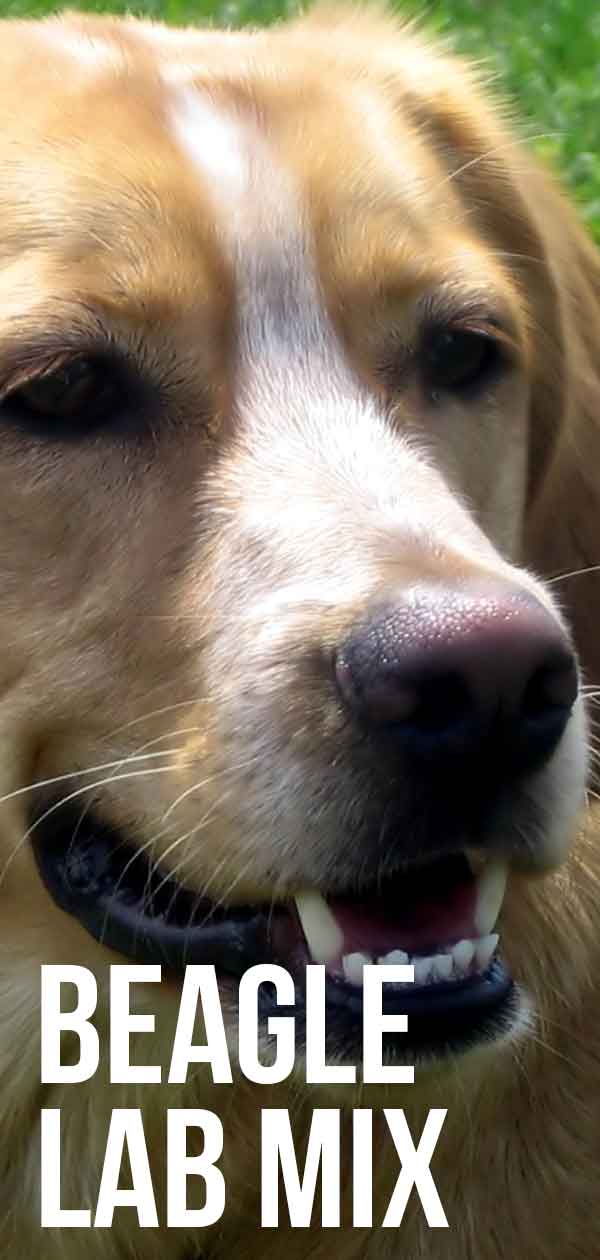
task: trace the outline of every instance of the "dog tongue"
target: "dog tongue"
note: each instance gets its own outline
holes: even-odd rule
[[[357,952],[379,957],[398,949],[410,953],[425,953],[440,945],[478,936],[478,883],[464,857],[453,857],[405,872],[386,884],[379,895],[368,898],[329,896],[326,901],[317,893],[306,893],[296,898],[297,909],[311,955],[317,961],[329,962]]]
[[[351,901],[335,898],[328,903],[343,937],[342,953],[364,952],[378,956],[399,948],[409,953],[425,952],[441,944],[472,937],[475,933],[476,883],[472,881],[448,889],[436,896],[435,890],[429,890],[417,900],[399,900],[395,906],[375,901]]]

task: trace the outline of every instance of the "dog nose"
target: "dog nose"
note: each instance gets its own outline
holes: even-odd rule
[[[557,621],[533,596],[507,585],[484,589],[423,587],[407,592],[398,601],[376,606],[358,623],[335,655],[335,673],[339,691],[346,706],[378,740],[396,741],[405,753],[449,769],[460,760],[474,766],[502,752],[502,770],[523,771],[535,768],[549,757],[564,731],[578,691],[577,665],[567,638]]]

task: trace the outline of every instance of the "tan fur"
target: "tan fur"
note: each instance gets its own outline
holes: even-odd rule
[[[148,442],[42,442],[5,425],[0,431],[0,1248],[3,1259],[184,1260],[188,1257],[323,1260],[333,1251],[344,1260],[590,1259],[600,1248],[598,1213],[600,1042],[596,976],[600,965],[598,825],[591,811],[564,865],[540,881],[515,872],[502,914],[502,941],[512,972],[531,998],[531,1028],[390,1094],[385,1101],[406,1108],[415,1135],[433,1104],[449,1109],[434,1167],[451,1230],[429,1231],[415,1202],[399,1231],[258,1230],[258,1119],[260,1106],[291,1106],[300,1135],[325,1090],[231,1086],[108,1088],[105,1068],[85,1086],[39,1087],[39,964],[76,961],[97,971],[104,996],[98,1023],[105,1031],[108,954],[53,905],[42,888],[26,835],[34,783],[77,772],[60,789],[101,800],[103,812],[180,870],[179,836],[191,834],[182,856],[187,882],[233,901],[284,895],[342,872],[357,791],[341,732],[301,651],[306,641],[331,644],[376,588],[425,576],[509,575],[555,610],[557,590],[590,683],[600,678],[600,581],[591,573],[548,589],[537,581],[598,562],[600,262],[569,206],[462,63],[376,13],[322,12],[256,35],[173,30],[149,23],[70,16],[42,23],[3,23],[0,46],[0,386],[4,392],[51,347],[108,334],[143,367],[158,389],[160,426]],[[110,1109],[141,1105],[156,1185],[164,1179],[164,1108],[203,1105],[223,1115],[227,1214],[207,1238],[136,1229],[129,1211],[117,1213],[112,1230],[40,1232],[38,1223],[39,1109],[63,1106],[65,1206],[95,1202]],[[411,341],[416,297],[436,289],[450,304],[492,293],[506,315],[521,367],[471,414],[449,406],[434,422],[410,380],[386,430],[377,407],[386,401],[375,363],[392,328],[398,345]],[[244,334],[244,298],[232,255],[269,260],[273,240],[290,226],[290,258],[308,308],[323,306],[322,325],[304,330],[309,375],[287,393],[278,374],[281,348],[268,345],[230,369]],[[240,140],[265,179],[242,187],[237,220],[225,184],[211,183],[176,135],[175,121],[198,88],[218,119],[226,115]],[[149,1062],[168,1062],[177,1007],[177,990],[166,985],[151,1001],[160,1027],[138,1050]],[[572,763],[565,759],[544,778],[549,832],[570,790]],[[380,1215],[398,1168],[393,1151],[384,1149],[378,1166]],[[353,422],[363,482],[357,491],[344,441],[345,422]],[[547,864],[563,853],[569,819],[566,805],[557,842]],[[289,425],[311,411],[311,444]],[[309,242],[306,258],[291,230],[296,212]],[[405,476],[414,492],[414,521],[401,492]],[[327,777],[334,749],[339,763],[335,791]],[[164,759],[131,761],[165,749]]]

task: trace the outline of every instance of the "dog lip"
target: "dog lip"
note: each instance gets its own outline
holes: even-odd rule
[[[139,962],[159,964],[181,973],[187,964],[218,962],[218,969],[238,976],[253,963],[264,962],[269,953],[268,915],[263,907],[239,907],[219,912],[211,902],[202,900],[161,869],[150,869],[142,854],[125,846],[118,832],[89,818],[84,829],[53,818],[51,827],[34,830],[34,854],[42,880],[57,905],[80,922],[85,929],[104,946]]]
[[[310,959],[293,903],[220,909],[202,900],[161,870],[152,873],[143,855],[126,846],[120,833],[88,816],[84,829],[78,819],[38,828],[34,830],[34,853],[41,876],[56,905],[78,920],[97,941],[134,961],[159,964],[178,974],[189,964],[214,964],[221,976],[238,980],[251,965],[272,962],[285,966],[297,981],[296,1015],[303,1021],[305,968]],[[434,1056],[448,1049],[476,1043],[506,1021],[515,984],[503,964],[496,956],[484,972],[447,983],[410,986],[384,986],[383,1013],[405,1013],[410,1019],[409,1034],[395,1039],[402,1050],[414,1049]],[[362,1019],[362,991],[338,976],[326,975],[327,1015],[340,1032],[356,1037],[357,1021]],[[272,1013],[269,985],[260,998],[261,1015]],[[138,862],[144,876],[136,882],[128,877]]]

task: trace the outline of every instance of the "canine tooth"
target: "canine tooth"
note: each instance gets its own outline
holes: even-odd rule
[[[369,964],[372,960],[369,956],[359,952],[343,956],[342,964],[345,978],[348,983],[357,986],[363,986],[363,968],[365,964]]]
[[[475,930],[478,937],[485,937],[492,932],[497,920],[503,900],[507,882],[508,868],[506,863],[498,860],[487,862],[478,877],[477,884],[477,901],[475,913]]]
[[[342,954],[343,942],[343,934],[329,906],[321,894],[313,890],[308,890],[297,895],[295,899],[297,911],[313,962],[326,964],[331,962]]]
[[[476,942],[475,955],[475,961],[478,969],[483,970],[488,966],[497,947],[499,939],[498,934],[489,934]]]
[[[433,957],[414,957],[412,960],[414,968],[414,981],[415,985],[421,985],[426,983],[429,979],[432,971],[433,961]]]
[[[451,954],[441,954],[433,957],[432,964],[432,979],[446,980],[451,977],[453,966],[453,959]]]
[[[463,973],[467,971],[475,955],[475,945],[472,940],[464,939],[454,946],[452,950],[452,955],[457,972]]]
[[[487,863],[487,859],[479,851],[466,849],[465,852],[465,857],[473,875],[478,878],[483,868]]]
[[[398,949],[390,951],[387,955],[378,957],[377,961],[378,964],[399,965],[405,965],[409,963],[409,955],[405,951]]]

